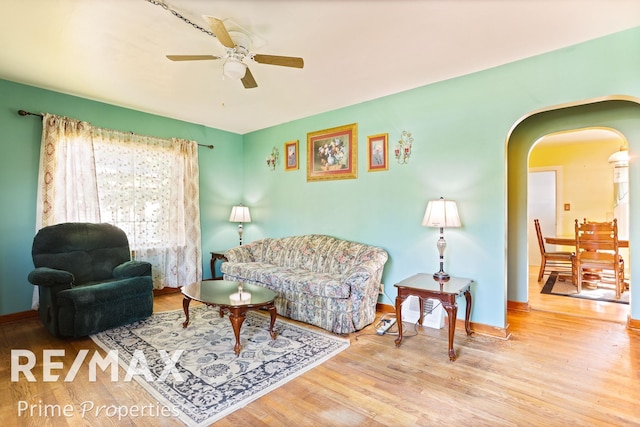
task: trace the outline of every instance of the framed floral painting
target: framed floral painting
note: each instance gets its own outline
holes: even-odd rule
[[[357,178],[357,124],[353,124],[307,133],[307,181],[316,181],[340,179],[352,179]]]

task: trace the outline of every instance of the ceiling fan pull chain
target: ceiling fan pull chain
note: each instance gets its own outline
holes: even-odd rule
[[[150,3],[161,7],[166,10],[170,11],[174,16],[180,19],[186,23],[199,30],[215,38],[216,37],[214,33],[198,25],[167,5],[164,1],[160,0],[144,0]]]

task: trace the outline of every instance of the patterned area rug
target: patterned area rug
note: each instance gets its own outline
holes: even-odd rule
[[[182,310],[157,313],[142,321],[93,335],[91,339],[105,351],[117,350],[120,366],[126,371],[135,365],[137,372],[143,372],[147,365],[151,375],[132,375],[159,403],[189,426],[204,426],[214,422],[332,357],[349,347],[349,340],[299,326],[278,318],[275,324],[276,339],[272,340],[268,332],[269,317],[266,313],[249,311],[241,329],[241,353],[237,357],[233,350],[235,339],[228,315],[220,319],[218,309],[198,305],[190,309],[190,325],[183,330],[184,314]],[[173,373],[166,372],[171,363],[167,358],[175,359],[179,353]]]
[[[541,291],[541,293],[565,296],[585,299],[619,303],[625,304],[629,304],[629,291],[627,290],[623,292],[620,299],[615,299],[615,290],[610,287],[605,287],[599,286],[595,289],[590,289],[584,286],[583,285],[581,294],[577,292],[577,287],[569,280],[562,281],[558,280],[558,275],[553,271],[549,276],[547,281]]]

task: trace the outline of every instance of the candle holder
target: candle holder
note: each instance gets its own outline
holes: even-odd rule
[[[272,171],[275,170],[275,167],[279,157],[279,153],[277,148],[274,146],[271,153],[266,157],[266,161],[267,167],[271,169]]]
[[[411,132],[403,131],[400,139],[394,150],[394,153],[397,160],[398,164],[407,164],[411,154],[412,148],[413,138]]]
[[[241,282],[239,282],[238,285],[238,292],[230,295],[230,302],[233,304],[245,304],[250,302],[251,298],[251,294],[248,292],[243,292],[243,286]]]

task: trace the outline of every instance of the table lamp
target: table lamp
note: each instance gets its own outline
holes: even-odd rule
[[[239,244],[242,245],[243,223],[247,222],[251,222],[251,218],[250,213],[248,207],[242,206],[243,205],[233,206],[229,220],[231,222],[239,222],[238,228],[239,240]]]
[[[440,227],[440,236],[437,242],[437,248],[439,252],[439,258],[440,268],[438,272],[434,273],[433,278],[440,281],[449,279],[449,274],[444,272],[443,268],[444,256],[444,252],[446,245],[443,233],[443,229],[447,227],[460,227],[461,225],[456,203],[456,201],[446,200],[442,197],[437,200],[429,200],[421,226]]]

